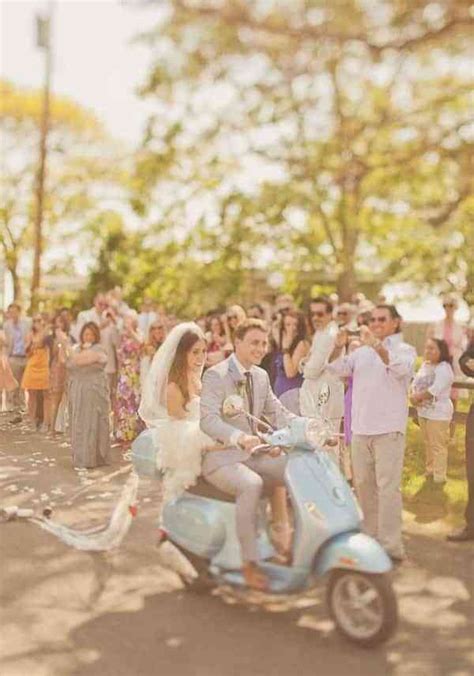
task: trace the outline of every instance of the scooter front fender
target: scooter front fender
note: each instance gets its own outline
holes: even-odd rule
[[[340,534],[329,540],[317,553],[314,563],[314,572],[319,576],[333,569],[345,569],[369,573],[385,573],[392,569],[392,563],[390,558],[378,542],[368,535],[354,531]]]

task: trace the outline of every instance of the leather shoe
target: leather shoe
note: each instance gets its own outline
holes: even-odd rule
[[[474,530],[465,527],[448,535],[447,536],[447,540],[453,542],[459,542],[474,541]]]
[[[268,590],[268,580],[267,576],[263,573],[258,565],[254,561],[249,561],[244,564],[242,568],[242,572],[247,586],[253,589],[264,591]]]

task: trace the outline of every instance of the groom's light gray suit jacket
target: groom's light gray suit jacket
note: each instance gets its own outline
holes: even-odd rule
[[[247,434],[253,434],[250,423],[244,413],[232,418],[225,417],[222,410],[223,403],[229,395],[240,394],[244,399],[245,405],[248,411],[248,403],[245,397],[245,382],[232,356],[208,370],[204,373],[200,407],[200,427],[205,434],[229,447],[227,450],[211,451],[206,454],[203,461],[203,474],[206,475],[223,466],[248,460],[251,454],[232,445],[232,437],[238,429]],[[276,397],[272,391],[268,375],[263,369],[257,366],[252,366],[250,370],[252,377],[254,406],[253,415],[259,418],[265,417],[271,425],[278,426],[284,426],[295,416],[286,409]]]

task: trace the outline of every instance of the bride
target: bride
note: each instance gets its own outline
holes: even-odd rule
[[[163,500],[167,502],[177,497],[187,488],[195,483],[201,472],[201,456],[204,449],[215,448],[216,443],[200,430],[199,419],[199,406],[201,386],[201,377],[206,358],[207,351],[205,337],[198,325],[192,322],[187,322],[175,326],[155,355],[149,372],[145,381],[144,390],[139,410],[139,414],[149,428],[153,428],[153,440],[156,451],[157,467],[163,471]]]

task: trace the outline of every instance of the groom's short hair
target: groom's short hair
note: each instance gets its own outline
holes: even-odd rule
[[[252,330],[259,330],[267,334],[268,330],[266,323],[262,320],[257,318],[249,318],[239,323],[235,330],[234,335],[234,340],[236,339],[243,340],[248,332]]]

